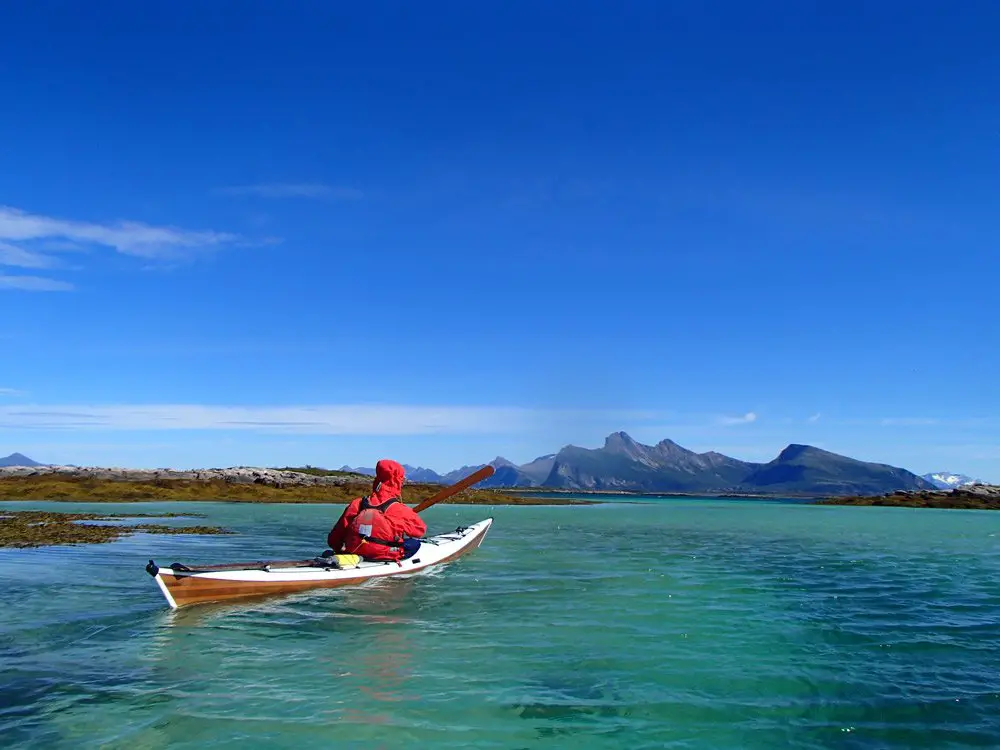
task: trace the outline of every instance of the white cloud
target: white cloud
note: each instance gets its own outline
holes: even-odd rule
[[[807,421],[811,423],[815,423],[819,421],[821,417],[821,413],[816,413],[809,417]]]
[[[929,418],[884,418],[879,423],[884,426],[930,426],[939,424],[941,420]]]
[[[542,409],[496,406],[424,406],[373,404],[353,404],[273,406],[201,405],[184,404],[116,405],[34,405],[0,406],[0,429],[137,431],[142,430],[225,430],[308,435],[390,435],[522,433],[548,429],[560,424],[575,430],[600,423],[609,431],[629,422],[657,417],[656,413],[633,410],[593,409]]]
[[[363,193],[355,188],[331,186],[320,183],[268,183],[228,187],[217,189],[216,194],[241,197],[250,196],[268,198],[307,198],[337,200],[348,200],[359,199],[363,197]]]
[[[348,435],[404,435],[446,433],[494,433],[524,430],[532,421],[536,413],[526,409],[498,407],[414,406],[382,405],[332,405],[264,407],[242,406],[154,405],[65,406],[0,406],[0,428],[13,429],[92,430],[237,430],[276,433]]]
[[[35,276],[16,276],[0,274],[0,290],[11,289],[25,291],[71,291],[74,287],[70,283],[48,278]]]
[[[757,420],[757,415],[753,412],[748,412],[741,416],[724,416],[719,418],[719,423],[726,425],[736,425],[752,423]]]
[[[4,242],[0,242],[0,266],[16,267],[34,269],[46,269],[59,266],[59,260],[49,255],[26,249]]]
[[[173,257],[181,251],[217,246],[235,242],[239,239],[233,234],[213,231],[191,231],[165,226],[155,226],[133,221],[121,221],[105,224],[76,221],[31,214],[15,208],[0,205],[0,240],[16,241],[43,240],[56,240],[100,245],[112,248],[122,254],[146,258]]]
[[[6,387],[0,387],[0,396],[15,397],[27,395],[26,392],[18,389]]]

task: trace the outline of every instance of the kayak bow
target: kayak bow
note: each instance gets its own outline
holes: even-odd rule
[[[265,561],[222,565],[190,566],[175,562],[169,567],[159,567],[151,559],[145,569],[154,579],[170,607],[174,609],[200,603],[243,599],[364,583],[370,580],[387,576],[413,573],[451,561],[479,547],[494,520],[488,518],[467,527],[458,527],[455,531],[425,538],[416,554],[406,560],[386,562],[362,561],[353,566],[334,567],[324,558],[294,561]]]

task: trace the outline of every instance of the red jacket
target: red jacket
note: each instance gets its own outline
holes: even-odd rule
[[[401,492],[405,474],[403,467],[395,461],[384,459],[377,462],[372,494],[367,498],[371,509],[362,512],[361,505],[363,498],[355,498],[347,507],[329,533],[327,540],[329,547],[336,553],[358,554],[367,559],[378,560],[398,560],[403,556],[403,547],[395,547],[364,540],[362,535],[375,539],[398,542],[402,542],[405,536],[420,538],[426,533],[426,525],[421,517],[401,501]],[[379,509],[393,497],[400,500],[386,507],[384,511]]]

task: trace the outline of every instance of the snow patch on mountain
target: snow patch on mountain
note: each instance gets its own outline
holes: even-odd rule
[[[938,472],[924,475],[921,477],[940,489],[949,489],[976,484],[982,482],[966,475],[948,472]]]

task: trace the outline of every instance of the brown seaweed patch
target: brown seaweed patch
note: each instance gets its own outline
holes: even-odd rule
[[[140,514],[60,513],[37,511],[16,511],[2,510],[0,514],[0,547],[23,548],[56,545],[106,543],[137,532],[164,534],[230,534],[234,532],[221,528],[201,525],[177,527],[148,523],[121,525],[109,523],[115,519],[143,517],[179,517],[193,515],[180,513]],[[85,523],[96,521],[103,523]]]

